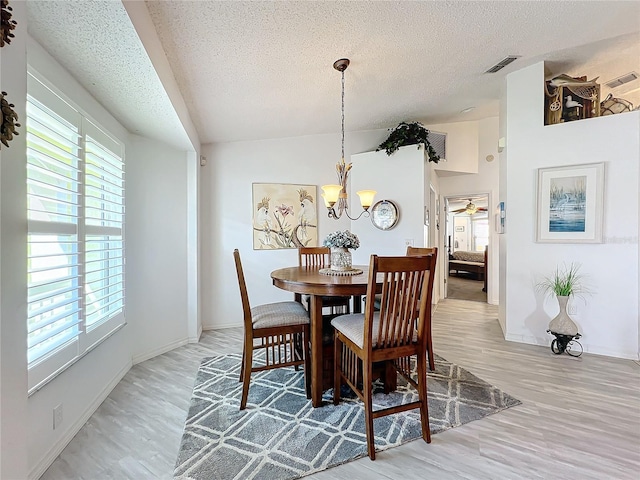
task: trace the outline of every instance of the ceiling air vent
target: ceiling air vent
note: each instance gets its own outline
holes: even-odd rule
[[[607,87],[612,89],[635,80],[638,78],[638,74],[635,72],[631,72],[604,83]]]
[[[520,57],[521,56],[512,55],[508,56],[504,59],[495,65],[490,68],[485,72],[483,73],[495,73],[507,66]]]

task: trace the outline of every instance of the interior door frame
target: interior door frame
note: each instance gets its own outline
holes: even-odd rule
[[[492,261],[491,249],[493,242],[498,240],[494,236],[493,225],[492,221],[493,216],[491,207],[492,203],[492,195],[490,191],[482,191],[473,193],[469,192],[457,194],[440,195],[441,201],[442,216],[445,227],[443,232],[441,231],[442,250],[445,261],[442,263],[443,267],[441,285],[442,291],[442,299],[447,298],[447,280],[449,276],[449,251],[448,238],[449,234],[454,235],[450,230],[451,226],[449,220],[449,203],[450,199],[457,199],[469,196],[474,197],[482,196],[487,198],[487,216],[489,225],[488,246],[487,246],[489,254],[485,270],[485,274],[487,279],[487,290],[486,295],[488,304],[491,298],[490,292],[493,292],[493,283],[490,276]]]

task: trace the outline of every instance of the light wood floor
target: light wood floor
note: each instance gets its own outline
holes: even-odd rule
[[[577,359],[564,355],[554,356],[549,349],[508,342],[502,339],[495,306],[475,302],[444,300],[437,308],[433,327],[435,352],[520,399],[524,404],[434,436],[431,445],[418,440],[378,454],[375,463],[365,458],[307,477],[314,479],[368,480],[375,479],[595,479],[638,480],[640,469],[640,366],[632,361],[586,355]],[[196,372],[202,357],[240,351],[241,328],[204,333],[201,343],[182,347],[133,367],[44,475],[43,480],[99,479],[134,480],[171,478]]]

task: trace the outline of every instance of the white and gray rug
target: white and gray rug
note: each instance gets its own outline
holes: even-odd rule
[[[239,381],[240,353],[203,359],[198,372],[174,473],[174,478],[200,480],[255,479],[295,479],[366,455],[366,437],[364,429],[364,408],[357,398],[343,398],[338,407],[331,404],[331,391],[324,394],[327,405],[314,409],[304,393],[303,373],[292,368],[284,368],[252,374],[247,409],[239,412],[241,389]],[[435,434],[519,404],[517,400],[458,366],[436,356],[436,371],[428,373],[428,393],[431,432]],[[419,413],[415,410],[374,420],[376,450],[383,450],[421,437]],[[417,396],[415,390],[400,380],[398,390],[389,395],[379,392],[374,395],[374,409],[407,401]]]

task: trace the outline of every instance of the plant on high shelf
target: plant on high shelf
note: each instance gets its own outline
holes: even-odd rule
[[[421,123],[417,122],[408,123],[402,122],[392,130],[388,138],[377,147],[376,151],[384,149],[388,155],[393,154],[400,147],[410,145],[421,144],[425,146],[425,150],[428,156],[430,162],[439,163],[440,157],[432,146],[428,138],[429,132]]]
[[[578,327],[569,316],[567,313],[567,304],[571,296],[578,296],[582,297],[589,292],[583,284],[584,276],[579,273],[580,265],[572,262],[569,266],[565,264],[561,267],[557,267],[552,275],[544,277],[541,281],[536,284],[536,288],[541,292],[550,296],[555,295],[558,301],[560,308],[560,313],[549,322],[549,331],[554,334],[569,335],[573,336],[578,335]]]
[[[357,235],[347,230],[333,232],[327,235],[323,242],[323,245],[329,247],[331,250],[331,270],[344,272],[352,270],[352,257],[349,249],[357,249],[360,245]]]

